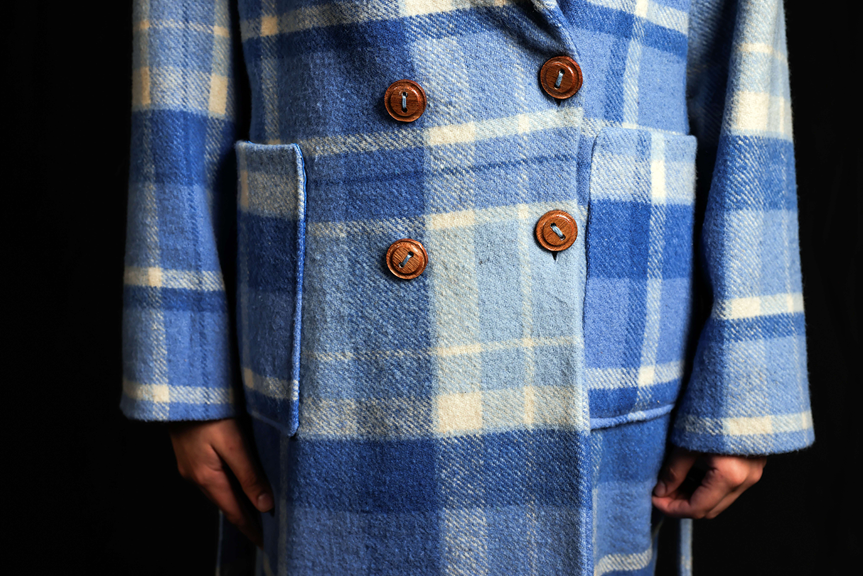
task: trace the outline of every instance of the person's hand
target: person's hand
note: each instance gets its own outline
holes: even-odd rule
[[[265,476],[255,460],[235,419],[230,418],[214,421],[186,421],[169,423],[169,431],[176,457],[179,473],[185,479],[197,485],[206,496],[222,510],[228,520],[260,548],[262,544],[262,533],[259,517],[250,509],[249,502],[260,512],[270,511],[274,506],[272,491]],[[234,488],[237,481],[240,488]]]
[[[754,457],[710,454],[693,452],[680,448],[674,448],[659,475],[659,479],[653,491],[652,501],[654,506],[668,516],[678,518],[710,519],[714,518],[731,504],[747,489],[760,480],[767,457],[759,456]],[[703,477],[699,484],[686,478],[695,464],[696,471],[703,471]]]

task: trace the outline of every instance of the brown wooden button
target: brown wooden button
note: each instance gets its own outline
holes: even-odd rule
[[[426,96],[421,86],[415,82],[408,80],[399,80],[391,85],[387,90],[385,96],[385,106],[389,114],[396,120],[403,122],[412,122],[419,118],[423,113],[426,107]]]
[[[418,277],[425,269],[428,262],[428,256],[426,250],[420,242],[410,239],[402,239],[393,243],[389,248],[386,255],[386,262],[389,269],[396,277],[409,280]]]
[[[540,71],[540,82],[543,89],[548,95],[556,99],[568,99],[577,93],[581,87],[583,82],[582,72],[578,64],[571,58],[567,56],[559,56],[552,58],[545,62]]]
[[[577,225],[573,217],[566,212],[559,210],[554,210],[548,212],[541,217],[537,223],[535,232],[537,239],[541,246],[548,250],[556,252],[565,250],[571,246],[576,241],[578,230]]]

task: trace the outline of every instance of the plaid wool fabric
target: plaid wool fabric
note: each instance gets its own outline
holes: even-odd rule
[[[123,412],[132,419],[201,420],[251,413],[260,457],[277,497],[276,516],[264,515],[263,573],[290,575],[347,574],[652,574],[660,521],[652,517],[650,496],[668,441],[688,449],[727,454],[767,454],[804,448],[814,440],[809,406],[784,17],[780,0],[399,0],[136,0],[132,156],[125,282]],[[537,76],[545,60],[563,54],[580,63],[585,83],[575,97],[557,102],[542,92]],[[419,82],[428,97],[426,113],[409,125],[394,121],[383,108],[386,87],[401,78]],[[533,235],[537,219],[550,210],[566,210],[580,227],[573,246],[555,255],[541,248]],[[402,238],[418,239],[428,251],[428,269],[413,281],[395,279],[383,263],[388,246]],[[689,522],[680,527],[680,572],[690,572]]]

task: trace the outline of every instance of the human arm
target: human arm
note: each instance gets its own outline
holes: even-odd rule
[[[797,204],[784,14],[782,1],[724,0],[720,2],[694,1],[690,18],[688,86],[691,132],[698,137],[698,195],[703,217],[699,241],[700,263],[711,307],[699,339],[689,382],[681,399],[671,435],[672,447],[654,490],[653,503],[661,511],[674,517],[713,518],[760,479],[767,455],[804,448],[814,441],[807,384],[805,334],[797,226]],[[682,484],[694,465],[705,473],[694,490]]]
[[[123,302],[123,385],[121,409],[128,418],[149,421],[167,421],[180,473],[195,484],[251,539],[260,545],[260,531],[247,496],[261,512],[273,507],[256,499],[270,490],[242,431],[233,418],[239,411],[240,379],[235,355],[236,337],[232,320],[236,226],[236,181],[233,145],[242,135],[239,127],[235,64],[239,46],[228,0],[204,3],[135,0],[133,22],[132,126]]]

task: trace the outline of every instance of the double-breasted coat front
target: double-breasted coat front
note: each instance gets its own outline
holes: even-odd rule
[[[276,496],[276,514],[264,517],[263,571],[274,574],[650,574],[654,568],[657,525],[649,498],[668,442],[699,452],[765,454],[799,449],[813,441],[808,393],[784,13],[780,0],[136,0],[131,164],[125,277],[123,412],[132,419],[211,420],[248,412],[253,418],[256,447]],[[573,228],[536,226],[555,210],[572,220]],[[411,280],[395,274],[412,259],[426,268]],[[541,236],[554,232],[569,247],[550,251]],[[686,573],[688,524],[683,524],[680,565]],[[403,238],[416,241],[397,257],[388,249]]]

